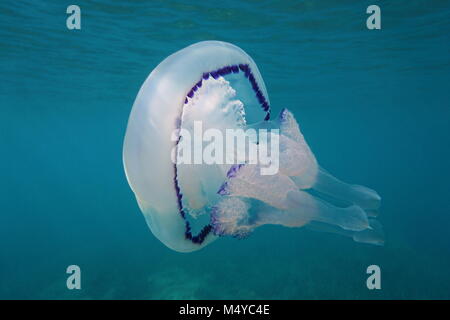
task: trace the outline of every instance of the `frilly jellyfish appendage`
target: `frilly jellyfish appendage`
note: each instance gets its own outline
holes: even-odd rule
[[[272,224],[294,227],[306,226],[312,229],[336,233],[351,237],[354,241],[376,244],[383,244],[382,227],[375,219],[381,200],[376,192],[365,187],[343,183],[321,168],[305,140],[292,113],[285,108],[275,120],[270,120],[270,101],[262,78],[254,61],[241,49],[231,44],[217,41],[206,41],[189,46],[168,57],[153,70],[140,89],[131,112],[124,141],[123,158],[126,176],[149,227],[154,235],[167,246],[177,251],[188,252],[200,249],[221,236],[246,237],[258,226]],[[194,159],[193,164],[179,162],[181,145],[189,138],[181,132],[191,133],[194,137],[199,122],[203,130],[212,129],[224,133],[229,129],[277,129],[271,138],[279,142],[278,170],[271,174],[262,174],[262,164],[245,161],[237,163],[207,163]],[[269,144],[257,139],[250,140],[244,148],[270,149]],[[225,159],[231,157],[225,150]]]
[[[259,124],[257,126],[280,128],[280,164],[279,173],[268,176],[261,175],[259,166],[246,164],[233,166],[230,170],[226,180],[218,192],[225,198],[217,204],[213,210],[211,219],[214,233],[220,235],[228,235],[240,238],[247,236],[256,227],[266,224],[276,224],[288,227],[297,227],[306,226],[315,230],[331,232],[352,237],[354,241],[382,245],[383,243],[383,232],[380,224],[374,219],[379,208],[381,199],[376,192],[363,186],[346,184],[319,167],[315,158],[307,144],[292,113],[284,108],[277,121]]]

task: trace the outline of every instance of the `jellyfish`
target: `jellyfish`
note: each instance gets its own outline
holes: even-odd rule
[[[258,67],[250,56],[237,46],[222,41],[204,41],[189,46],[167,57],[152,71],[139,90],[129,117],[123,145],[123,160],[126,177],[148,226],[153,234],[168,247],[179,252],[191,252],[202,248],[221,237],[247,238],[258,227],[269,224],[287,227],[300,227],[343,235],[357,242],[383,245],[383,228],[376,219],[381,199],[375,191],[363,186],[344,183],[321,167],[307,143],[293,113],[284,108],[277,116],[272,116],[269,96]],[[195,139],[199,124],[204,132],[216,132],[216,138],[230,130],[245,132],[266,131],[266,140],[260,136],[248,135],[245,145],[232,149],[232,155],[227,148],[214,149],[214,153],[234,161],[202,161],[191,155],[192,162],[178,160],[196,148],[181,150],[181,145]],[[249,157],[232,157],[239,151],[256,150],[256,154],[277,154],[276,171],[263,175],[263,169],[274,163],[273,158],[263,163]],[[205,143],[214,140],[212,136],[197,143],[206,152]]]

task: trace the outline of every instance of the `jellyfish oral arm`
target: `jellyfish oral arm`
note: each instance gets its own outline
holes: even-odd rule
[[[312,221],[314,221],[336,226],[344,230],[353,231],[361,231],[369,228],[369,222],[367,216],[362,209],[356,206],[351,206],[344,208],[338,208],[318,199],[303,191],[290,191],[287,196],[288,208],[284,210],[275,209],[267,207],[258,212],[257,216],[257,220],[258,225],[271,224],[276,224],[288,227],[301,227],[306,225]]]
[[[367,211],[375,212],[379,209],[381,201],[381,197],[373,190],[364,186],[347,184],[347,183],[341,181],[323,169],[319,168],[314,184],[314,188],[318,191],[325,194],[357,205]]]
[[[363,186],[346,184],[319,167],[313,154],[303,137],[293,115],[288,110],[283,110],[278,121],[271,124],[264,124],[264,127],[280,126],[280,173],[273,176],[264,176],[258,174],[257,166],[247,165],[232,168],[233,174],[228,176],[227,180],[218,192],[225,198],[218,203],[213,213],[212,224],[214,233],[221,236],[228,235],[239,237],[244,237],[251,233],[255,228],[267,224],[274,224],[289,227],[300,227],[312,224],[318,229],[317,224],[327,226],[323,230],[351,237],[356,241],[374,244],[383,244],[381,225],[372,219],[379,207],[381,199],[375,191]]]

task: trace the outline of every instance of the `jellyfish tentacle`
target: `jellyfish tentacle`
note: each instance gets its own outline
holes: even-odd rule
[[[369,226],[367,215],[359,206],[353,205],[343,208],[335,206],[307,193],[303,191],[296,191],[287,193],[288,213],[289,211],[294,218],[298,218],[304,221],[317,221],[333,225],[336,225],[345,230],[360,231],[368,228]]]
[[[254,222],[250,222],[249,210],[250,206],[244,199],[237,197],[226,197],[211,209],[210,223],[214,234],[220,236],[232,236],[238,238],[244,238],[248,236],[258,224]]]
[[[357,205],[367,211],[371,216],[375,216],[381,201],[381,197],[373,190],[364,186],[348,184],[338,179],[319,166],[315,157],[308,145],[293,114],[288,109],[283,109],[280,113],[278,120],[257,124],[264,128],[273,128],[278,125],[280,129],[280,172],[291,177],[300,189],[313,189],[319,192],[351,204]]]
[[[297,187],[293,181],[287,176],[281,174],[269,175],[260,175],[260,165],[239,164],[231,167],[227,175],[228,179],[217,192],[221,195],[235,196],[256,199],[261,201],[275,208],[286,209],[286,195],[288,192],[297,190]]]
[[[288,209],[281,209],[273,207],[264,202],[237,196],[227,196],[214,207],[211,214],[211,224],[214,234],[221,236],[231,236],[239,238],[247,237],[255,228],[266,224],[281,225],[287,227],[301,227],[313,223],[318,222],[324,225],[320,231],[327,231],[353,237],[355,241],[372,243],[373,242],[381,243],[382,237],[378,236],[371,226],[367,217],[362,209],[356,206],[341,208],[333,206],[314,197],[303,191],[290,191],[287,196],[287,202]],[[251,204],[258,209],[250,213]]]
[[[355,232],[352,236],[353,240],[356,242],[366,243],[370,244],[379,245],[384,245],[384,234],[382,226],[380,222],[374,219],[369,219],[369,222],[370,228],[363,230],[359,232]]]
[[[342,208],[335,206],[320,199],[306,192],[298,190],[295,184],[289,177],[282,174],[267,176],[260,175],[258,165],[238,165],[231,168],[228,174],[228,180],[221,188],[218,193],[223,196],[240,197],[255,199],[260,201],[275,209],[267,211],[267,207],[259,208],[260,214],[258,214],[260,224],[281,224],[287,226],[300,226],[310,221],[314,220],[336,225],[347,230],[359,231],[369,227],[367,216],[363,209],[355,205]]]
[[[312,188],[322,193],[359,206],[368,212],[372,216],[376,215],[376,213],[380,206],[381,198],[375,190],[359,185],[354,185],[345,183],[333,176],[321,167],[318,171]]]
[[[213,226],[219,235],[231,235],[237,237],[247,236],[256,227],[267,224],[282,225],[288,227],[300,227],[312,224],[318,224],[332,232],[350,237],[359,242],[378,244],[383,244],[383,236],[381,226],[378,222],[372,219],[377,213],[381,199],[376,192],[366,187],[344,183],[333,176],[319,166],[315,157],[305,140],[293,115],[285,108],[277,120],[248,125],[246,127],[269,129],[279,128],[279,172],[273,175],[264,175],[260,173],[261,165],[243,164],[232,166],[227,175],[227,179],[220,189],[218,193],[226,199],[217,204]],[[247,203],[246,210],[236,210],[236,203]],[[259,148],[264,141],[259,141]],[[250,208],[255,211],[250,214]]]
[[[342,229],[336,226],[331,225],[318,222],[312,222],[305,226],[306,228],[314,231],[331,233],[340,235],[352,238],[356,242],[369,244],[382,246],[384,243],[384,233],[381,225],[378,221],[373,219],[369,219],[369,223],[370,227],[364,230],[360,231],[351,231]]]

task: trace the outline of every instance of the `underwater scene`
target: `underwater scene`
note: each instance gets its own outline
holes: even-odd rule
[[[307,0],[291,1],[107,1],[4,1],[0,2],[0,140],[2,145],[0,195],[0,299],[324,299],[450,299],[450,120],[450,1],[403,1]],[[247,159],[238,165],[226,162],[235,151],[223,153],[223,163],[197,162],[195,138],[199,127],[211,137],[221,137],[231,128],[276,132],[250,141],[241,151],[253,151],[263,165]],[[193,136],[193,163],[187,162],[185,145]]]

